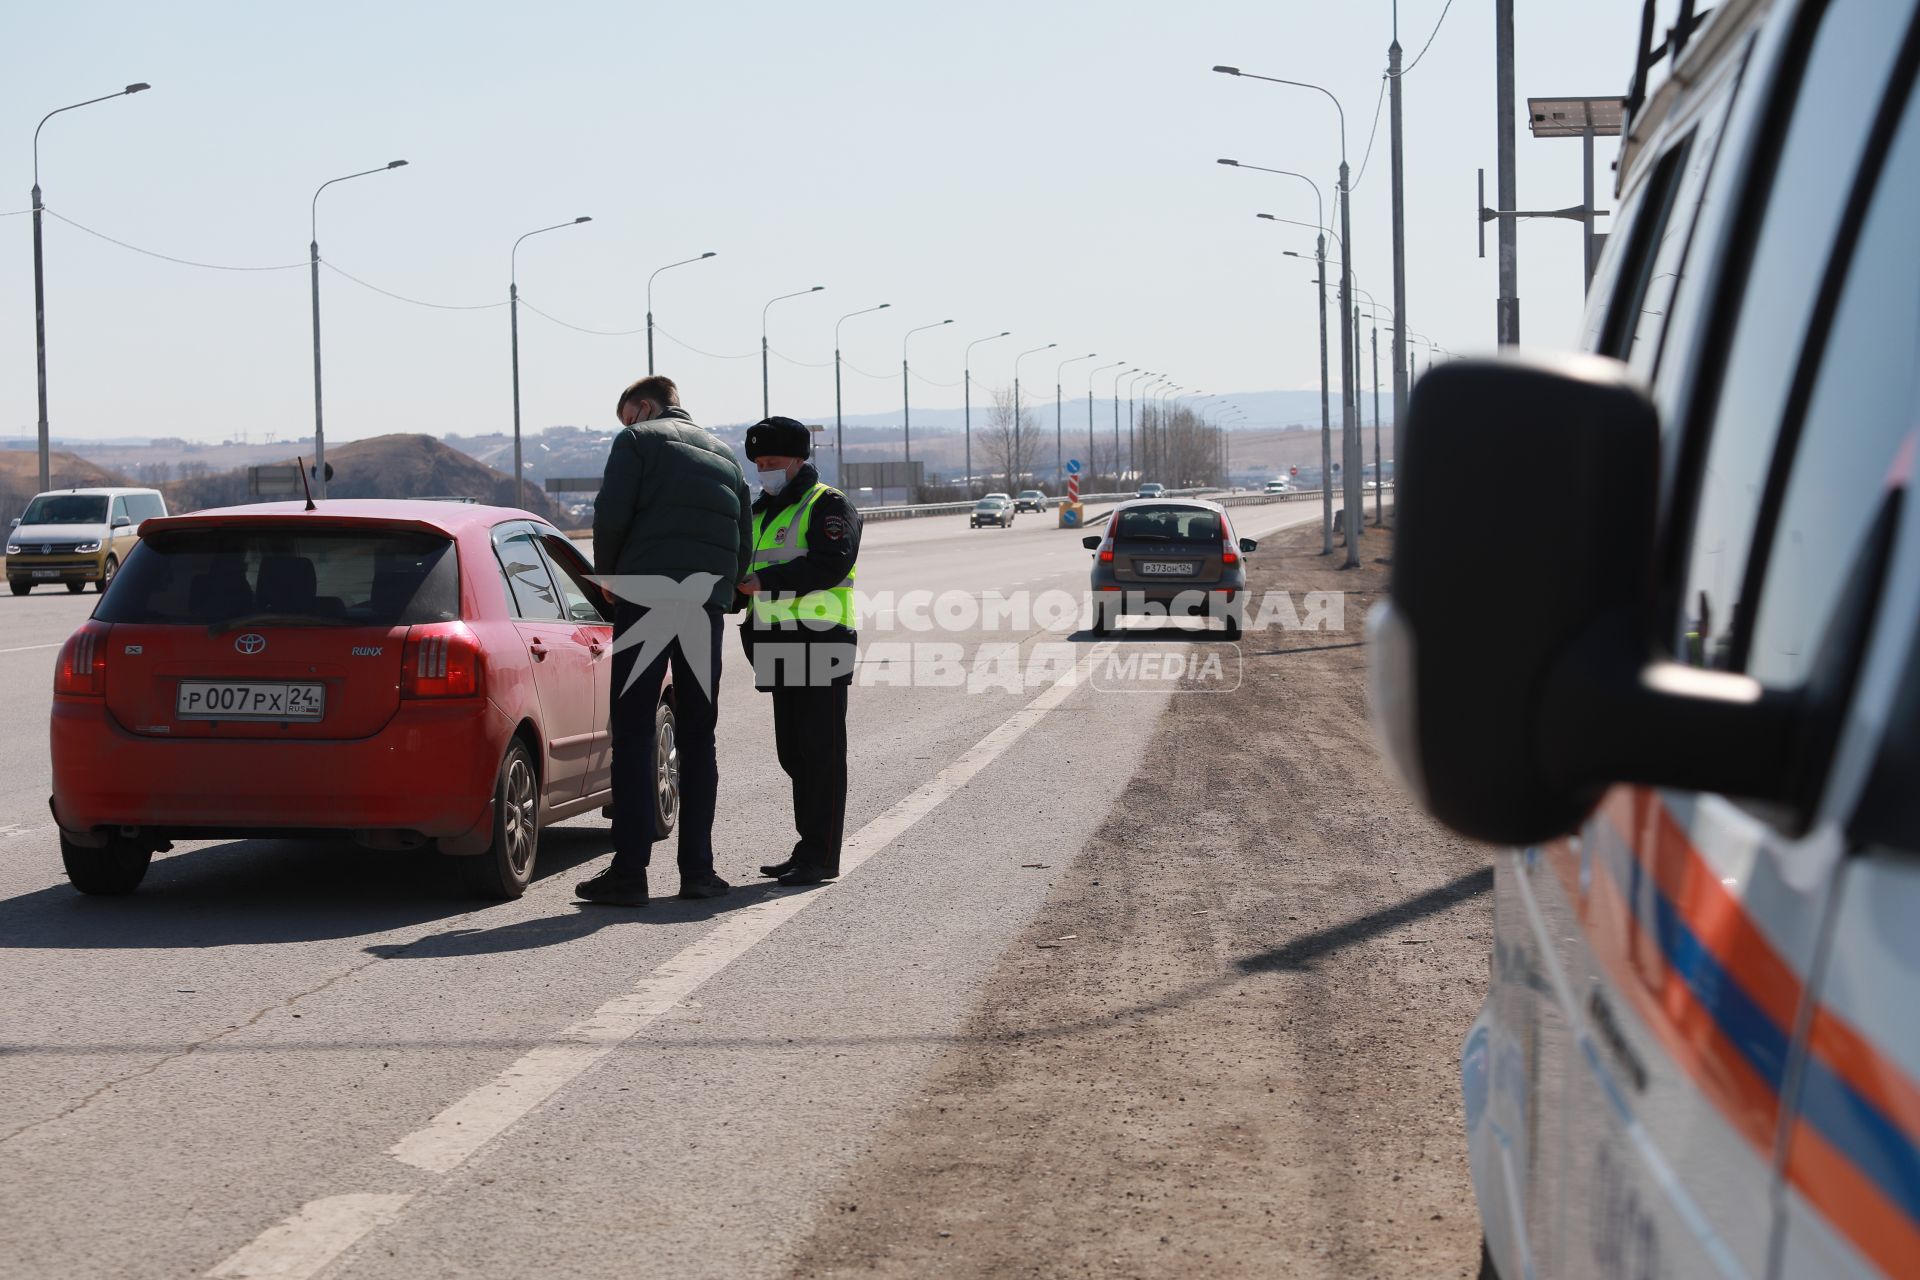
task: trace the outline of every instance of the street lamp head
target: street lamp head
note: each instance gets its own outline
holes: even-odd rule
[[[126,86],[124,93],[129,95],[150,89],[150,84],[143,82],[131,84]]]
[[[878,305],[875,309],[886,309],[890,308],[891,303],[883,303]]]
[[[1240,76],[1243,72],[1237,67],[1217,65],[1212,68],[1213,72],[1236,76]]]
[[[389,170],[407,166],[408,161],[404,159],[398,159],[389,162],[385,167]]]
[[[576,225],[592,221],[591,216],[586,216],[585,215],[577,217],[573,220]]]
[[[825,286],[817,285],[811,288],[808,292],[816,292],[824,290]]]
[[[716,256],[717,256],[716,252],[712,251],[701,253],[700,257],[702,260]]]
[[[1295,251],[1288,250],[1283,252],[1283,256],[1286,256],[1298,258],[1302,258],[1305,256]]]
[[[1216,161],[1217,164],[1226,166],[1239,167],[1240,162],[1236,159],[1226,158],[1221,158]]]

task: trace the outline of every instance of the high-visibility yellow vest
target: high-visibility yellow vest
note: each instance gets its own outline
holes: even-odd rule
[[[844,580],[831,588],[778,598],[765,591],[754,594],[751,605],[755,621],[765,626],[794,621],[857,627],[853,589],[855,570],[851,568]],[[809,519],[814,504],[823,494],[839,492],[819,482],[801,499],[777,512],[769,522],[764,512],[753,515],[753,572],[802,558],[808,549]]]

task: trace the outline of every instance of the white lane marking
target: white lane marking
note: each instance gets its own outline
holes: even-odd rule
[[[492,1080],[447,1107],[427,1125],[388,1149],[398,1161],[435,1174],[447,1174],[680,1002],[821,895],[797,892],[766,899],[733,914],[621,995],[527,1053]],[[413,1196],[337,1196],[309,1203],[206,1274],[214,1280],[257,1275],[283,1280],[307,1280],[372,1231],[395,1220]],[[844,879],[936,809],[1074,692],[1095,663],[1115,646],[1098,645],[1039,694],[937,775],[863,826],[845,843],[841,862]],[[263,1258],[279,1270],[234,1270],[241,1265],[258,1266]]]
[[[0,655],[42,650],[61,647],[65,641],[51,643],[0,649]]]
[[[241,1280],[248,1277],[293,1280],[314,1275],[343,1250],[371,1230],[394,1221],[414,1195],[406,1194],[345,1194],[311,1201],[292,1217],[269,1229],[207,1274],[217,1280]]]

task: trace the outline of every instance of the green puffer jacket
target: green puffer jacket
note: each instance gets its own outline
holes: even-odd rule
[[[710,602],[724,609],[733,606],[735,584],[745,577],[752,553],[750,491],[731,450],[675,406],[658,418],[623,429],[613,441],[596,504],[593,525],[594,564],[599,575],[658,575],[681,581],[698,572],[717,575]]]

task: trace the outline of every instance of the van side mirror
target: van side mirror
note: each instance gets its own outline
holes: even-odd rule
[[[1102,540],[1101,535],[1085,535],[1082,540],[1082,544],[1085,549],[1094,550],[1098,548]]]
[[[1786,804],[1794,798],[1794,750],[1803,720],[1799,697],[1766,690],[1750,678],[1657,660],[1652,641],[1654,551],[1660,459],[1658,414],[1620,362],[1596,356],[1451,361],[1422,377],[1412,398],[1398,478],[1398,514],[1390,597],[1370,617],[1370,689],[1377,739],[1404,781],[1433,815],[1463,835],[1498,843],[1523,845],[1576,830],[1610,784],[1624,782],[1705,790]],[[1522,493],[1541,473],[1567,478],[1548,518],[1520,523],[1502,500],[1465,501],[1461,495]]]
[[[20,518],[16,517],[11,520],[10,529],[17,529],[21,522]]]
[[[118,528],[129,527],[132,523],[129,517],[123,515],[112,518],[112,528]]]

